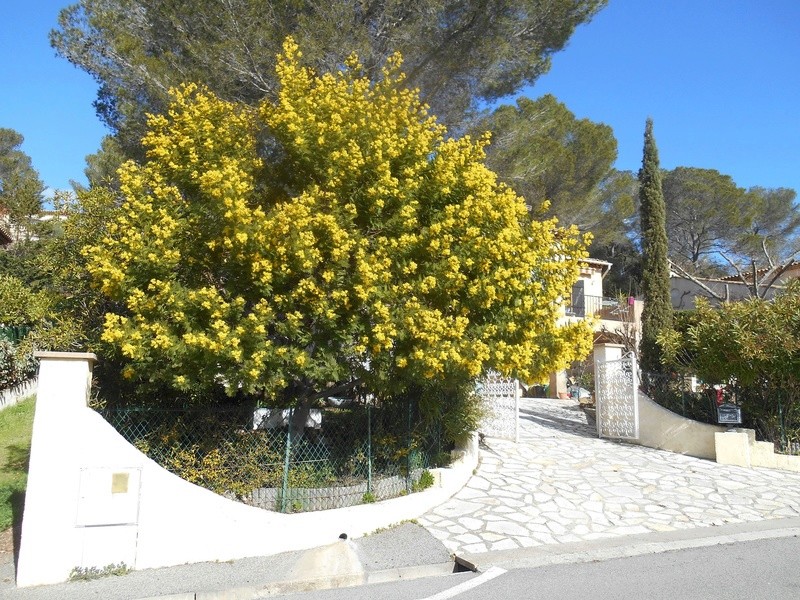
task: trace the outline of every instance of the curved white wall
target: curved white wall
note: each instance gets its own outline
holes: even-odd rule
[[[102,417],[86,406],[94,355],[59,353],[41,353],[39,383],[17,577],[18,587],[65,581],[74,567],[100,567],[120,562],[137,569],[274,554],[332,543],[343,531],[353,538],[421,514],[445,500],[465,484],[477,463],[477,444],[474,439],[463,459],[453,468],[437,470],[438,485],[426,491],[383,502],[334,510],[287,515],[251,507],[222,497],[186,481],[165,470],[124,440]]]
[[[638,397],[639,425],[639,439],[633,442],[642,445],[711,460],[716,460],[715,433],[727,431],[725,427],[708,424],[686,418],[667,409],[658,404],[639,390]]]

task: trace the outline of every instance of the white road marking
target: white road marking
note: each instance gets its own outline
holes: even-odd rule
[[[452,598],[487,582],[507,572],[505,569],[493,566],[484,573],[476,577],[451,588],[438,593],[421,600],[446,600]]]

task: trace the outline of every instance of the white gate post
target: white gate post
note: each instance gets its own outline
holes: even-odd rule
[[[79,491],[79,479],[75,470],[75,455],[81,430],[78,424],[81,411],[86,410],[91,384],[92,369],[97,356],[87,353],[53,352],[38,352],[35,356],[40,360],[36,403],[17,574],[17,583],[19,587],[64,581],[64,572],[80,564],[80,556],[74,552],[81,547],[73,541]]]
[[[602,388],[605,384],[599,376],[600,370],[600,365],[610,361],[620,360],[623,354],[624,346],[620,344],[608,343],[599,343],[594,345],[593,350],[594,370],[595,392],[595,411],[596,416],[595,421],[598,437],[601,437],[601,414],[602,416],[601,404],[604,400],[605,394]]]
[[[597,374],[596,368],[599,363],[607,362],[621,359],[623,355],[624,346],[620,344],[604,343],[594,344],[593,350],[593,354],[595,369],[595,379]]]
[[[519,443],[519,409],[521,394],[521,386],[519,380],[515,378],[515,389],[514,393],[515,399],[515,408],[514,412],[515,416],[514,420],[515,426],[515,443]]]

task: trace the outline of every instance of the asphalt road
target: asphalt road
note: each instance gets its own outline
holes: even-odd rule
[[[599,599],[630,600],[686,600],[724,598],[728,600],[747,600],[800,598],[800,537],[791,537],[742,542],[596,562],[558,565],[504,571],[495,567],[486,572],[497,575],[490,579],[484,574],[460,574],[442,577],[281,596],[285,600],[365,600],[377,598],[381,600],[445,600],[449,598],[476,600],[497,600],[501,598],[579,600]]]

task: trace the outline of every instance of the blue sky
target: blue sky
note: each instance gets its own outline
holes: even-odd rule
[[[732,176],[739,186],[792,187],[800,192],[800,111],[800,0],[613,0],[591,23],[578,29],[566,50],[554,56],[551,72],[524,93],[533,98],[552,92],[578,116],[612,126],[619,145],[618,168],[636,170],[640,167],[645,118],[652,116],[662,167],[690,166],[716,169]],[[97,86],[89,76],[57,56],[48,44],[48,31],[55,25],[58,12],[69,0],[34,0],[8,3],[0,24],[0,127],[14,128],[25,136],[24,147],[44,182],[52,188],[68,188],[71,179],[83,182],[84,156],[96,151],[105,132],[92,108]]]

